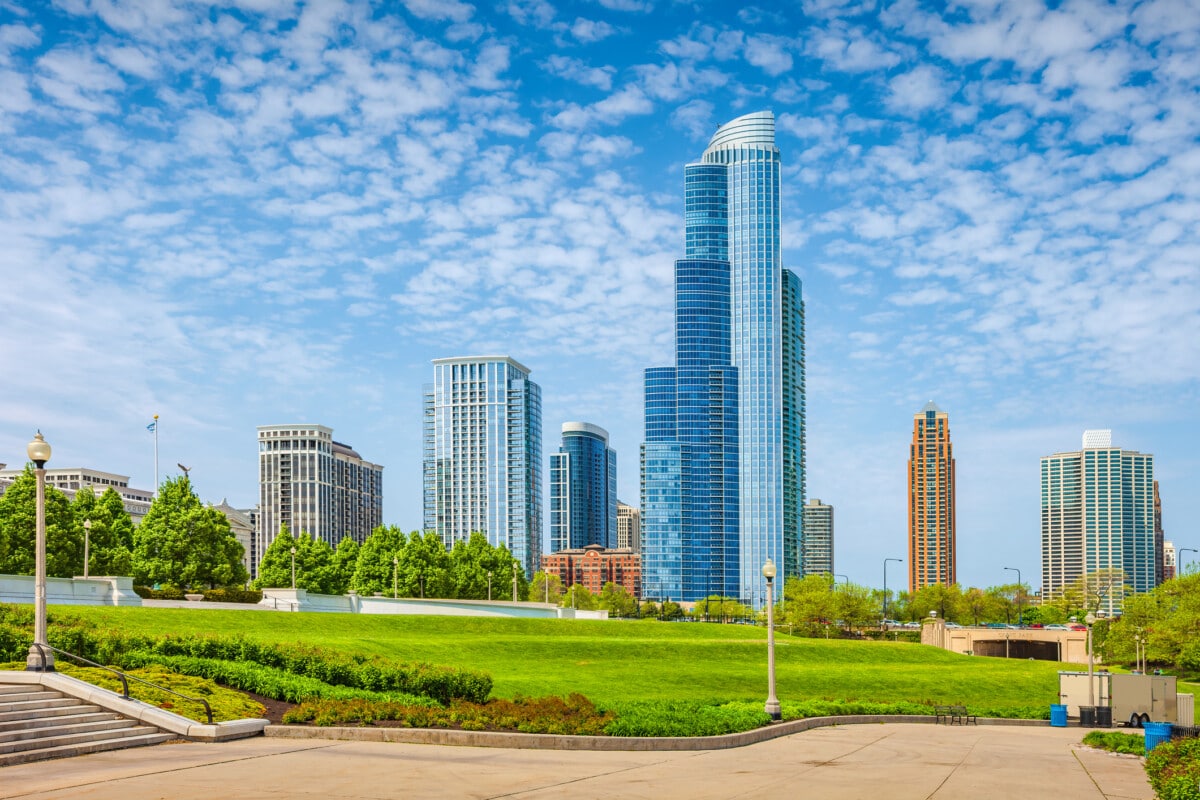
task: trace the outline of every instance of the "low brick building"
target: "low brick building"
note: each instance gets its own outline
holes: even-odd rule
[[[611,582],[626,589],[631,595],[640,599],[641,570],[640,555],[629,548],[606,549],[600,545],[588,545],[583,548],[562,550],[542,557],[542,570],[551,575],[558,575],[565,589],[579,583],[595,594],[599,595],[605,583]]]

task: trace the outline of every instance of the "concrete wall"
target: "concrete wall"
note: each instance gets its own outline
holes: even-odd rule
[[[259,605],[274,610],[338,613],[504,617],[521,618],[608,619],[608,611],[585,611],[559,607],[546,603],[468,600],[368,597],[357,595],[333,596],[310,593],[303,589],[269,588],[263,590],[263,598]]]
[[[1087,632],[1038,629],[999,629],[966,627],[948,628],[942,619],[925,619],[922,624],[921,643],[963,654],[1004,656],[1007,651],[1012,657],[1034,657],[1071,663],[1087,663]]]
[[[133,591],[132,577],[91,577],[87,579],[77,577],[71,578],[47,578],[47,605],[105,605],[142,606],[141,598]],[[34,576],[0,575],[0,602],[33,604],[34,600]]]

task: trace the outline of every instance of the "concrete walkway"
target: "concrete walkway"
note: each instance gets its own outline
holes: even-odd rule
[[[253,800],[353,798],[357,800],[440,798],[671,798],[856,798],[884,800],[972,798],[976,800],[1153,800],[1139,759],[1094,751],[1079,744],[1084,731],[1077,728],[881,724],[821,728],[737,749],[693,752],[594,752],[519,750],[380,743],[258,738],[222,744],[180,743],[0,769],[0,798],[72,798],[76,800],[209,800],[225,797]]]

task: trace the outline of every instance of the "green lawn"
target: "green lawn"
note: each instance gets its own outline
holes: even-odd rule
[[[355,615],[110,607],[52,607],[52,616],[75,616],[99,627],[117,628],[130,633],[241,635],[268,642],[316,644],[341,651],[484,670],[494,676],[494,696],[565,694],[578,691],[600,704],[644,700],[759,700],[766,692],[765,630],[751,626],[686,623],[498,619],[494,618]],[[783,634],[777,638],[777,693],[783,700],[832,699],[886,702],[960,703],[982,708],[1044,708],[1056,701],[1058,663],[967,657],[915,644],[790,638]]]

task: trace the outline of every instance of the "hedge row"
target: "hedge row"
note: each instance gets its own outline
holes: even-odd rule
[[[262,600],[262,592],[257,590],[246,590],[235,588],[219,588],[198,590],[192,594],[203,594],[203,601],[256,604]],[[177,587],[169,586],[156,589],[151,587],[134,585],[133,590],[143,599],[166,600],[185,600],[187,592]]]
[[[1159,800],[1200,800],[1200,737],[1175,740],[1158,744],[1146,758],[1145,768],[1151,784]]]

